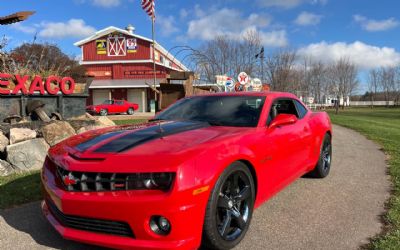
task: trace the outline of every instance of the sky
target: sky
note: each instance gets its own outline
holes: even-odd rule
[[[390,0],[371,1],[365,0],[201,0],[156,0],[156,40],[167,49],[182,45],[188,45],[195,48],[219,34],[238,40],[249,30],[259,31],[266,53],[279,49],[294,49],[301,55],[306,55],[318,60],[329,62],[344,57],[350,58],[364,73],[375,67],[400,65],[400,1]],[[123,28],[131,23],[136,29],[135,33],[151,38],[151,20],[141,8],[139,0],[15,0],[0,2],[0,16],[24,10],[33,10],[37,12],[24,22],[7,26],[0,26],[0,35],[5,35],[9,40],[8,50],[25,42],[31,42],[36,35],[38,42],[48,42],[56,44],[66,53],[72,56],[79,56],[81,50],[72,44],[91,35],[97,30],[110,26]],[[366,80],[365,75],[360,77],[362,82]]]

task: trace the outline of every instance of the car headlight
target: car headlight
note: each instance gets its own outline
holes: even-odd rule
[[[149,189],[168,190],[171,188],[175,175],[174,173],[169,173],[166,172],[162,173],[144,173],[132,175],[128,176],[128,180],[127,181],[128,185],[128,189]]]

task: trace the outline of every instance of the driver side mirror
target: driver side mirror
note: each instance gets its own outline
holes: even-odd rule
[[[269,128],[273,128],[282,126],[289,125],[296,123],[298,119],[297,118],[295,115],[291,114],[278,114],[273,120],[269,126]]]

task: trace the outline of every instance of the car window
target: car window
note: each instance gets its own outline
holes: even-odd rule
[[[111,100],[106,100],[102,103],[105,104],[113,104],[113,101]]]
[[[123,105],[124,104],[123,101],[116,101],[116,105]]]
[[[304,117],[307,113],[308,111],[299,101],[295,100],[294,102],[296,106],[299,116],[298,118],[300,119]]]
[[[296,108],[296,105],[295,105],[293,100],[291,99],[279,99],[274,101],[271,107],[267,121],[267,125],[269,125],[275,117],[279,114],[290,114],[295,115],[298,119],[299,117],[299,115]]]
[[[257,126],[260,114],[264,105],[265,97],[263,96],[195,96],[193,97],[187,98],[174,104],[156,116],[155,119],[170,120],[187,120],[207,122],[213,125],[226,126],[249,127],[253,127]]]

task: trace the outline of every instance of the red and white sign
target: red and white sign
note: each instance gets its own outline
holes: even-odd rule
[[[108,40],[107,44],[108,50],[108,56],[125,56],[126,54],[126,42],[124,37],[109,37]]]
[[[49,76],[45,79],[37,75],[32,78],[28,75],[13,75],[6,73],[0,73],[0,95],[19,95],[17,94],[30,95],[38,93],[42,95],[46,94],[53,95],[57,95],[60,91],[65,95],[69,95],[74,93],[75,87],[75,81],[70,77]]]
[[[241,85],[246,85],[249,81],[249,77],[245,72],[241,72],[238,76],[238,80]]]

